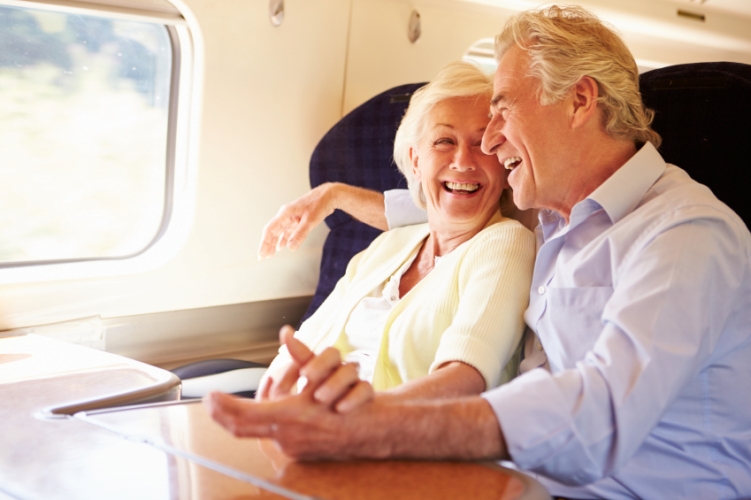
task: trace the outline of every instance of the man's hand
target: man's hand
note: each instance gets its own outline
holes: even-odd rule
[[[304,241],[311,230],[319,224],[336,209],[334,192],[335,188],[332,183],[325,183],[315,188],[296,200],[281,207],[276,216],[269,221],[264,227],[258,253],[259,261],[273,256],[276,251],[285,248],[296,250]]]
[[[437,401],[424,401],[415,403],[387,404],[371,401],[345,414],[336,412],[324,404],[316,402],[307,388],[299,394],[275,400],[259,402],[215,392],[204,398],[204,403],[213,419],[237,437],[272,438],[288,456],[297,459],[394,458],[457,459],[472,460],[494,458],[508,458],[499,425],[489,404],[479,397]]]
[[[273,256],[276,251],[285,248],[292,250],[299,248],[311,231],[336,209],[341,209],[356,219],[381,230],[387,230],[388,226],[384,211],[384,197],[382,193],[340,183],[325,183],[315,188],[296,200],[281,207],[277,215],[268,222],[264,227],[257,257],[262,260]]]
[[[293,361],[277,382],[268,377],[256,401],[239,398],[217,392],[210,394],[203,400],[213,419],[237,437],[274,438],[287,454],[295,458],[342,458],[354,455],[348,438],[342,435],[343,418],[341,414],[363,406],[373,400],[373,390],[369,383],[359,380],[356,367],[351,364],[343,364],[336,349],[330,348],[316,356],[302,343],[293,336],[294,328],[285,325],[280,332],[281,341],[286,345]],[[292,390],[300,376],[306,379],[305,386],[299,394],[292,394]],[[359,432],[356,426],[350,436]]]
[[[434,401],[423,401],[406,404],[384,403],[374,400],[372,387],[366,382],[359,380],[353,365],[342,364],[337,350],[331,349],[315,355],[292,335],[294,331],[286,326],[280,334],[294,361],[279,382],[269,380],[259,401],[244,399],[216,392],[204,397],[204,403],[213,419],[237,437],[273,438],[288,456],[299,459],[383,458],[390,457],[421,458],[458,458],[462,459],[507,458],[505,443],[495,416],[489,404],[479,397]],[[308,381],[299,394],[292,395],[291,390],[298,377],[305,377]]]

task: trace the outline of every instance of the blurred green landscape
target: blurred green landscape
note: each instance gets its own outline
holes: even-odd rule
[[[123,256],[141,250],[153,239],[162,221],[164,203],[171,48],[165,26],[10,7],[0,7],[0,262]]]

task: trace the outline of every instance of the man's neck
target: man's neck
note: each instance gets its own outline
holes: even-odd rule
[[[559,205],[555,207],[549,207],[561,214],[568,225],[571,212],[576,204],[585,199],[627,162],[637,151],[636,147],[632,141],[609,138],[599,141],[582,151],[586,152],[572,162],[573,175],[568,183],[569,189],[564,193]]]

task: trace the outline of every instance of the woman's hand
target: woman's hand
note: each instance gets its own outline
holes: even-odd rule
[[[294,337],[294,329],[286,324],[280,331],[280,342],[286,346],[292,360],[283,371],[276,375],[276,381],[271,377],[266,377],[258,391],[257,401],[275,400],[291,395],[299,379],[304,379],[304,391],[311,392],[314,400],[340,412],[347,412],[373,399],[374,393],[371,385],[359,379],[356,365],[351,363],[342,363],[339,352],[334,348],[328,348],[318,355],[314,355],[305,345]]]

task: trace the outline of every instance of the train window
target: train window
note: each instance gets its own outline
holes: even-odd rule
[[[0,4],[0,121],[0,267],[15,267],[39,264],[129,258],[144,251],[163,234],[171,216],[174,172],[176,70],[179,60],[175,58],[177,39],[174,28],[157,22],[143,22],[135,16],[105,16],[83,14],[74,10],[60,11],[22,7]]]

